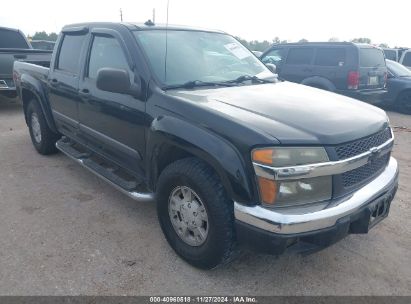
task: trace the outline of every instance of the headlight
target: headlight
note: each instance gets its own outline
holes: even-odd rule
[[[332,176],[325,176],[310,178],[306,178],[294,180],[279,180],[271,179],[261,176],[257,176],[257,180],[258,184],[261,201],[265,204],[275,207],[290,206],[318,202],[331,199],[332,191]],[[279,147],[273,148],[256,149],[252,151],[252,159],[254,163],[277,168],[312,164],[315,163],[321,163],[329,161],[328,155],[323,147]]]

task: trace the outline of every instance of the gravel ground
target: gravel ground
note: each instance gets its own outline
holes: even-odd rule
[[[312,255],[286,254],[279,258],[247,252],[238,260],[224,268],[206,272],[195,269],[181,260],[167,244],[158,224],[154,204],[137,202],[131,200],[61,154],[45,157],[38,155],[31,144],[20,106],[0,103],[0,295],[201,295],[373,295],[411,295],[411,213],[409,204],[411,197],[411,116],[389,113],[396,137],[394,155],[400,163],[401,173],[399,190],[391,209],[390,216],[377,226],[368,235],[352,235],[331,247]]]

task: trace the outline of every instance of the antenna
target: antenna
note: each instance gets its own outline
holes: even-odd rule
[[[166,26],[166,36],[165,43],[165,65],[164,74],[165,72],[164,78],[164,82],[166,82],[167,78],[167,60],[168,42],[168,33],[169,15],[169,4],[170,0],[167,0],[167,9]]]
[[[123,15],[121,7],[120,9],[120,17],[122,23],[123,21]]]

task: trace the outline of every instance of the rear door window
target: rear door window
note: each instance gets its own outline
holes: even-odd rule
[[[407,52],[406,54],[405,52],[404,58],[402,63],[405,67],[406,66],[410,67],[411,65],[411,52]]]
[[[385,66],[385,60],[383,52],[381,49],[373,48],[361,48],[359,49],[360,61],[360,66],[363,67],[374,67]]]
[[[85,35],[77,35],[67,34],[63,37],[63,41],[60,49],[57,66],[57,69],[76,75],[78,75],[80,67],[80,57],[82,49],[83,44],[85,39]]]
[[[28,49],[30,48],[27,42],[20,32],[12,30],[4,29],[0,29],[0,48],[11,48],[24,49]]]
[[[342,66],[345,64],[346,60],[346,52],[344,48],[340,47],[338,48],[321,48],[317,49],[315,64],[315,65],[322,66]]]
[[[306,65],[311,64],[313,57],[314,53],[314,49],[309,47],[304,47],[300,48],[291,48],[289,51],[286,61],[287,64],[294,65]]]

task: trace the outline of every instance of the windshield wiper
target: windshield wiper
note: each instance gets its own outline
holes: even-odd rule
[[[263,79],[256,76],[244,75],[241,76],[233,80],[227,81],[224,83],[241,83],[246,81],[250,81],[250,80],[255,83],[274,83],[275,81],[267,79]]]
[[[197,87],[214,86],[232,86],[234,85],[228,82],[208,82],[199,80],[195,80],[193,81],[188,81],[182,84],[171,85],[167,86],[164,87],[165,90],[170,89],[185,88],[189,89]]]

